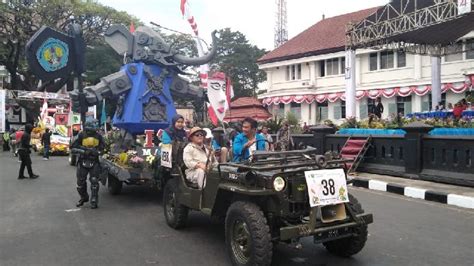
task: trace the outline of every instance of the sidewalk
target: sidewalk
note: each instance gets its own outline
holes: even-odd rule
[[[419,180],[409,179],[398,177],[365,173],[350,174],[349,179],[353,179],[353,186],[367,188],[373,190],[384,191],[404,195],[408,197],[416,198],[431,201],[467,208],[474,209],[474,188],[432,182]]]

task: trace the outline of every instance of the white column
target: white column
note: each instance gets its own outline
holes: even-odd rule
[[[309,70],[310,84],[314,84],[315,86],[316,82],[316,67],[315,62],[310,62],[309,65]]]
[[[423,97],[421,96],[415,95],[417,94],[412,94],[412,112],[420,112],[422,111],[422,107]]]
[[[431,108],[434,110],[435,108],[441,100],[441,57],[439,56],[432,56],[431,59],[431,77],[432,83],[431,81],[432,92],[431,90],[432,96],[432,104]]]
[[[346,118],[356,117],[356,97],[355,99],[356,91],[356,61],[356,56],[355,50],[346,50],[345,61],[346,66],[345,67],[345,74],[346,86],[345,90],[346,100]]]
[[[418,54],[415,54],[414,57],[414,79],[417,80],[421,79],[422,77],[422,56]],[[411,55],[409,54],[405,55],[407,56]]]

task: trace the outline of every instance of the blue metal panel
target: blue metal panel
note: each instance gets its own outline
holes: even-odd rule
[[[124,69],[132,82],[132,89],[126,94],[123,111],[120,117],[116,114],[113,119],[114,126],[124,129],[133,134],[138,134],[143,133],[145,129],[150,129],[155,130],[167,128],[170,123],[172,118],[176,113],[176,109],[170,91],[170,87],[172,83],[172,75],[170,75],[165,79],[161,93],[154,91],[148,89],[147,83],[148,79],[145,75],[144,69],[145,65],[144,63],[133,63],[122,66],[122,71]],[[149,122],[143,120],[144,104],[148,102],[153,97],[157,99],[162,105],[166,106],[166,120]],[[151,69],[153,76],[159,76],[163,68],[156,65],[148,65]],[[136,73],[134,74],[129,71],[129,65],[134,65],[136,69]]]

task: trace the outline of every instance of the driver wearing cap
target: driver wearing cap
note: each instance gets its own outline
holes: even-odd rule
[[[190,143],[184,148],[183,155],[183,159],[185,164],[187,168],[185,172],[187,180],[198,185],[199,189],[205,188],[205,175],[207,171],[213,167],[217,166],[217,161],[212,153],[213,152],[204,145],[204,140],[206,135],[206,131],[198,127],[193,127],[189,133],[189,137]]]

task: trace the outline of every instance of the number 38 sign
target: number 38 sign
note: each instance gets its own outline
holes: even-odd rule
[[[161,147],[161,166],[169,168],[172,168],[172,145],[170,144],[162,144]]]
[[[306,171],[305,176],[307,184],[310,204],[311,207],[320,206],[332,205],[341,203],[348,202],[348,194],[346,181],[345,174],[343,169],[328,169],[326,170],[322,170]]]

